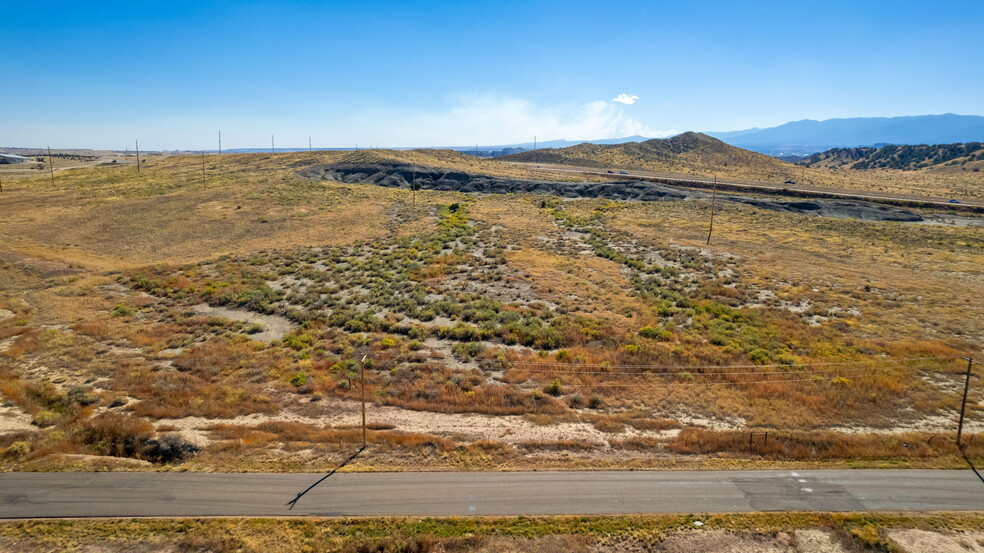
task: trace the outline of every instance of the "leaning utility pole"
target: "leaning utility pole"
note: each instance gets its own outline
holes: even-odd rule
[[[139,146],[138,140],[135,140],[136,165],[137,171],[139,174],[140,170]]]
[[[713,222],[716,204],[716,195],[717,177],[715,174],[712,196],[712,201],[710,215],[709,229],[706,244],[709,245],[711,241],[711,237],[713,229]]]
[[[962,447],[961,438],[965,415],[966,406],[969,389],[970,380],[972,375],[972,367],[974,363],[973,357],[966,358],[968,362],[964,389],[956,440],[959,449]]]

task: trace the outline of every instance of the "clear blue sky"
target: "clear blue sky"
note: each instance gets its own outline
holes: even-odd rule
[[[278,146],[306,146],[308,138],[324,147],[493,144],[555,139],[588,139],[634,134],[657,135],[688,130],[723,130],[771,126],[798,119],[984,112],[984,1],[825,1],[821,2],[689,1],[504,1],[336,2],[51,2],[37,5],[6,3],[0,23],[0,146],[123,148],[138,138],[147,149],[214,148],[216,131],[222,129],[224,147],[263,147],[275,133]],[[630,104],[611,101],[622,94],[639,98]]]

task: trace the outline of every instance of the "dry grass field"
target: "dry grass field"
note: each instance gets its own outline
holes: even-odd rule
[[[545,517],[392,518],[337,519],[308,517],[303,519],[170,519],[11,521],[0,523],[0,551],[36,552],[51,551],[148,552],[269,552],[318,551],[352,553],[527,553],[604,553],[646,551],[672,552],[711,551],[754,553],[850,553],[868,551],[889,551],[901,553],[982,551],[984,539],[980,514],[891,514],[758,513],[754,514]]]
[[[496,158],[498,163],[515,165],[522,164],[547,167],[573,166],[598,170],[616,170],[627,169],[661,176],[708,179],[717,177],[725,181],[776,186],[792,180],[798,188],[871,194],[887,194],[923,198],[980,202],[984,195],[984,174],[980,170],[980,161],[972,161],[958,165],[940,164],[914,170],[882,169],[856,170],[844,165],[804,164],[790,164],[769,156],[734,147],[703,134],[690,132],[666,139],[655,139],[644,142],[613,145],[582,144],[560,149],[542,149]]]
[[[710,204],[704,201],[630,202],[523,194],[478,195],[310,180],[298,174],[307,167],[344,163],[390,163],[531,180],[531,169],[439,150],[222,155],[206,157],[204,187],[201,156],[152,157],[140,173],[126,165],[62,169],[54,175],[5,177],[0,206],[0,467],[19,470],[121,469],[256,470],[317,470],[333,467],[361,444],[359,402],[364,384],[369,403],[369,447],[348,469],[645,468],[769,466],[966,466],[953,440],[968,356],[980,356],[984,337],[984,243],[980,227],[832,219],[768,211],[737,204],[718,205],[711,244],[706,244]],[[968,401],[967,455],[984,458],[984,443],[971,439],[984,429],[984,390],[976,380]],[[922,194],[919,188],[885,175],[880,184]]]

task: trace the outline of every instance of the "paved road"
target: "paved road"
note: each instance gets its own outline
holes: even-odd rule
[[[319,515],[324,516],[610,514],[693,512],[913,510],[984,511],[984,486],[971,471],[899,470],[822,470],[812,471],[526,472],[462,473],[336,473],[300,499],[292,511],[285,504],[322,476],[310,474],[100,473],[0,473],[0,518],[48,517],[233,516]]]

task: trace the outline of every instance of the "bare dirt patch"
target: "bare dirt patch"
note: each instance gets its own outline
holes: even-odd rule
[[[31,423],[32,417],[17,406],[8,404],[9,405],[0,405],[0,435],[10,433],[35,430],[36,428]]]
[[[286,318],[274,315],[265,315],[246,310],[226,307],[213,307],[203,303],[192,307],[195,312],[224,318],[235,321],[242,321],[260,325],[265,329],[250,336],[255,340],[267,343],[283,338],[296,327]]]
[[[906,529],[902,530],[891,530],[886,533],[889,538],[908,553],[926,552],[943,553],[973,553],[984,552],[984,532],[940,532],[915,529]]]
[[[786,533],[781,533],[775,537],[757,534],[739,534],[723,531],[708,531],[706,532],[685,532],[672,535],[658,545],[658,550],[670,553],[690,553],[696,551],[711,551],[722,553],[790,553],[797,551],[792,544],[792,537]]]

